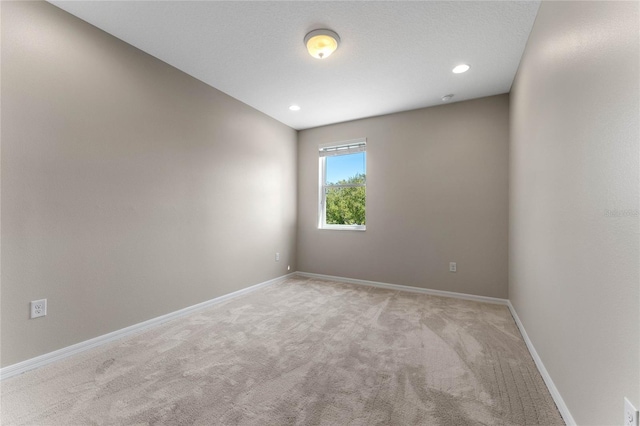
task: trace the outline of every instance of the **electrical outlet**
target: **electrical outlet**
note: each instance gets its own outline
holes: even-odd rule
[[[46,315],[47,313],[47,299],[43,299],[39,300],[31,301],[30,306],[31,310],[30,317],[31,319],[41,317]]]
[[[639,426],[639,413],[636,409],[627,398],[624,398],[624,426]]]
[[[276,252],[278,253],[275,253],[275,261],[280,261],[280,253]]]
[[[290,265],[287,266],[287,271],[290,271]]]
[[[456,262],[450,262],[449,267],[449,271],[452,272],[457,272],[457,266]]]

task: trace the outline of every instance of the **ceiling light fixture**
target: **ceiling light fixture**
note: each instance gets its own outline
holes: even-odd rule
[[[462,64],[453,68],[452,72],[457,74],[459,73],[463,73],[469,70],[470,68],[470,66],[466,64]]]
[[[338,48],[340,41],[338,34],[333,31],[326,29],[318,29],[308,33],[304,39],[304,43],[310,55],[314,57],[314,58],[323,59],[329,56]]]
[[[452,94],[448,94],[446,95],[441,98],[443,102],[447,102],[451,100],[452,99],[454,95]]]
[[[292,111],[298,111],[302,108],[300,106],[293,104],[295,105],[292,105],[288,108]]]

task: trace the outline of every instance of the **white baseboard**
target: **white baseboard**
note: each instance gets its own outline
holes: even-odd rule
[[[291,273],[222,296],[194,305],[112,332],[61,349],[35,357],[0,369],[0,380],[6,379],[60,360],[96,347],[122,338],[149,328],[157,326],[168,321],[188,315],[195,312],[267,286],[280,282],[289,277],[295,274]]]
[[[555,385],[529,337],[513,306],[509,300],[507,305],[511,313],[533,359],[559,410],[562,417],[567,425],[572,426],[577,425],[564,401],[559,391]]]
[[[354,279],[320,274],[301,272],[297,272],[294,274],[304,277],[364,285],[394,290],[398,290],[410,292],[454,298],[505,305],[508,307],[516,324],[522,335],[528,349],[566,424],[570,426],[575,426],[576,423],[544,365],[527,334],[511,302],[507,299],[489,297],[437,290],[426,289],[409,286]]]
[[[507,305],[508,301],[507,299],[498,298],[460,293],[447,291],[428,289],[410,286],[355,279],[320,274],[301,272],[296,272],[296,275],[304,277],[321,279],[369,286],[388,289],[446,297],[482,302]]]
[[[6,379],[105,344],[192,313],[256,290],[282,281],[289,277],[297,275],[304,277],[349,283],[402,291],[446,297],[504,305],[508,307],[521,333],[529,351],[561,414],[566,424],[570,426],[576,425],[576,423],[528,336],[524,327],[510,301],[505,299],[445,291],[420,288],[416,287],[378,282],[302,272],[296,272],[279,277],[173,312],[82,342],[33,358],[0,369],[0,380]]]

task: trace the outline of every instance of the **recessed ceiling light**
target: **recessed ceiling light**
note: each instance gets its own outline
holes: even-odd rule
[[[295,105],[292,105],[288,108],[292,111],[298,111],[302,108],[300,106],[293,104]]]
[[[454,73],[463,73],[469,70],[470,68],[470,66],[466,64],[462,64],[457,66],[451,71]]]
[[[446,95],[441,98],[443,102],[447,102],[452,99],[454,95],[452,94],[448,94]]]
[[[304,38],[304,42],[310,55],[319,59],[323,59],[329,56],[337,49],[340,42],[340,37],[333,31],[326,29],[318,29],[308,33]]]

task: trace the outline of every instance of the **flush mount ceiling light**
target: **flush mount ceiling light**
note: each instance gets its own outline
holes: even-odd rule
[[[453,68],[452,72],[457,74],[459,73],[463,73],[469,70],[470,68],[470,66],[466,64],[462,64]]]
[[[294,104],[289,107],[289,109],[292,111],[298,111],[302,108],[299,106]]]
[[[308,33],[304,38],[304,42],[310,55],[314,57],[314,58],[323,59],[329,56],[338,48],[340,41],[338,34],[333,31],[326,29],[318,29]]]

